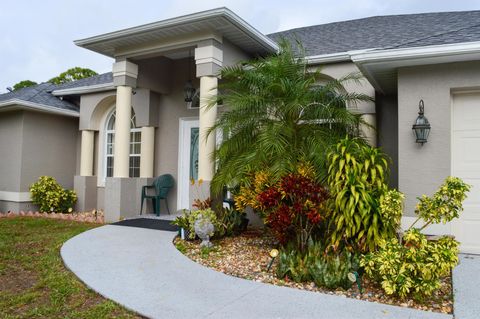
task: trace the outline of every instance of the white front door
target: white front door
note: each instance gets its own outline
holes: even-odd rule
[[[178,184],[177,205],[177,209],[190,209],[189,191],[190,187],[190,180],[198,180],[198,158],[199,136],[199,122],[197,118],[181,118],[179,128],[179,151],[178,174]]]
[[[461,244],[461,252],[480,254],[480,92],[476,93],[471,93],[457,94],[453,96],[452,127],[452,175],[461,178],[472,187],[464,204],[464,211],[460,214],[460,218],[456,221],[452,223],[452,231],[456,238]]]

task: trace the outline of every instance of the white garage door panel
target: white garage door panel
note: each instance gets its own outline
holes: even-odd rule
[[[464,203],[464,210],[458,220],[452,224],[452,232],[461,243],[461,250],[464,252],[480,254],[480,93],[473,94],[463,94],[455,95],[453,100],[452,155],[452,175],[459,177],[472,186],[470,193]]]

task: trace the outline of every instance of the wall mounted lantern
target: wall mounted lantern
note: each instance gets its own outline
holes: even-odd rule
[[[184,100],[187,104],[187,108],[191,108],[192,104],[194,98],[197,93],[197,91],[194,87],[192,83],[191,76],[192,76],[191,69],[191,52],[189,52],[189,55],[187,60],[188,62],[188,79],[184,87]]]
[[[185,83],[184,90],[184,98],[185,102],[190,103],[192,102],[194,97],[196,93],[196,89],[194,88],[191,80],[189,80]]]
[[[416,137],[416,143],[421,143],[422,145],[427,142],[428,137],[431,129],[431,126],[428,120],[424,115],[424,101],[420,99],[419,106],[419,111],[418,116],[415,122],[412,127],[412,129]]]

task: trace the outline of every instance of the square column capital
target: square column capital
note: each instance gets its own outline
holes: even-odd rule
[[[115,86],[127,86],[136,87],[136,82],[138,75],[138,66],[130,61],[124,60],[122,61],[118,61],[114,63],[112,68],[113,78],[113,82]]]
[[[213,76],[217,75],[223,64],[223,48],[222,44],[217,41],[212,39],[200,42],[195,50],[195,54],[196,68],[197,77],[206,76]]]

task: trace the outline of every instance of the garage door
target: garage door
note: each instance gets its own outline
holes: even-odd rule
[[[464,204],[464,211],[462,212],[459,220],[452,224],[452,231],[455,236],[461,243],[461,249],[463,252],[480,254],[480,93],[470,93],[468,94],[460,94],[454,95],[453,102],[453,117],[452,126],[453,133],[452,144],[452,175],[462,178],[467,183],[473,186]]]

